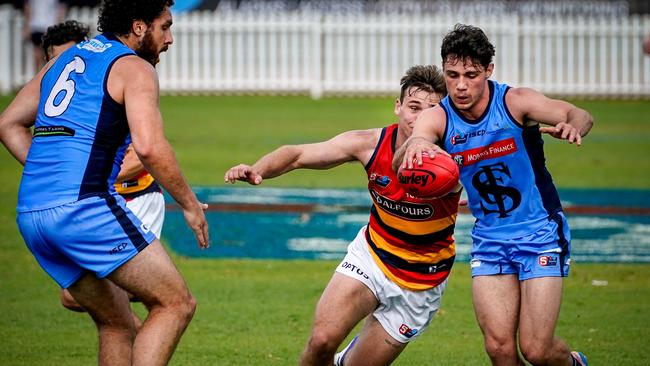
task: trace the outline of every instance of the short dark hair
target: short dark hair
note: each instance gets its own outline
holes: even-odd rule
[[[445,62],[457,60],[464,61],[469,61],[474,65],[479,64],[485,68],[489,66],[495,53],[495,48],[489,41],[487,36],[480,28],[470,25],[460,24],[456,24],[453,29],[444,37],[441,48],[441,53],[443,66]]]
[[[174,0],[103,0],[99,9],[98,28],[99,32],[110,32],[119,35],[126,35],[130,33],[133,21],[137,20],[141,20],[149,25],[164,12],[165,7],[170,7],[174,4]]]
[[[86,24],[73,20],[70,20],[48,27],[46,32],[42,38],[42,45],[45,55],[48,55],[48,50],[52,47],[61,45],[72,41],[76,43],[80,43],[88,38],[90,32],[89,28]]]
[[[403,102],[404,97],[409,88],[414,87],[418,90],[422,90],[431,93],[435,93],[444,96],[447,94],[446,87],[443,76],[439,68],[434,65],[417,65],[409,68],[399,82],[401,83],[400,103]]]

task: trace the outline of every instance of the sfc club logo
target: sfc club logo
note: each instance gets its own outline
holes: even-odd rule
[[[542,255],[538,257],[538,264],[543,267],[553,267],[557,265],[557,258],[553,256],[546,255]]]
[[[399,329],[400,334],[404,335],[405,337],[410,338],[416,335],[418,331],[417,329],[413,329],[409,327],[405,324],[402,324]]]
[[[503,163],[480,166],[472,178],[472,184],[481,198],[480,206],[485,216],[486,215],[497,213],[499,218],[504,218],[510,216],[509,213],[516,209],[521,204],[522,198],[521,193],[514,187],[508,186],[500,183],[508,182],[512,176],[509,168]]]

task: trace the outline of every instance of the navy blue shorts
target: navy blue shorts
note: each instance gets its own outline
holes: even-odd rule
[[[95,273],[98,278],[103,278],[136,255],[157,238],[126,206],[124,199],[116,194],[104,197],[93,197],[47,209],[18,213],[17,220],[18,226],[26,244],[43,269],[63,288],[71,286],[87,271]]]

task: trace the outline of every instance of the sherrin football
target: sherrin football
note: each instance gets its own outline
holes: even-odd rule
[[[436,154],[433,158],[424,152],[422,155],[422,165],[418,165],[415,161],[412,168],[400,168],[398,172],[398,180],[406,192],[416,197],[425,199],[441,197],[447,194],[458,184],[459,176],[459,168],[455,161],[449,156],[442,154]]]

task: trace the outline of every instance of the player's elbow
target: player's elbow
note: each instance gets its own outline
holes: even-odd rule
[[[1,113],[0,116],[0,139],[1,141],[5,141],[5,140],[9,135],[8,131],[9,131],[11,126],[9,122],[9,121],[8,117],[7,119],[5,113]]]
[[[295,145],[284,145],[277,149],[277,152],[279,155],[284,157],[281,161],[286,161],[288,166],[287,166],[290,170],[303,168],[304,166],[301,160],[302,154],[302,150],[299,146]]]
[[[146,163],[154,159],[156,154],[156,150],[153,145],[154,144],[138,144],[140,145],[136,147],[134,144],[134,149],[140,161]]]

